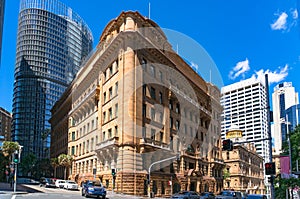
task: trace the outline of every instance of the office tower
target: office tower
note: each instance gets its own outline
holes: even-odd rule
[[[222,116],[222,138],[225,139],[227,133],[233,126],[238,127],[238,129],[242,130],[243,138],[244,140],[253,142],[256,148],[257,153],[263,157],[265,161],[269,161],[269,141],[257,141],[259,140],[268,138],[268,134],[267,107],[267,99],[265,85],[264,81],[262,81],[252,78],[223,87],[221,90],[222,95],[221,99],[221,103],[224,109]]]
[[[294,130],[296,127],[296,126],[300,124],[300,119],[299,115],[300,111],[300,104],[295,104],[297,105],[294,105],[285,110],[287,116],[289,129],[290,132]]]
[[[139,12],[123,12],[115,19],[108,23],[101,36],[97,49],[53,108],[51,121],[53,144],[51,148],[51,156],[55,157],[61,151],[67,150],[69,155],[73,157],[72,167],[68,176],[80,183],[87,179],[98,179],[111,191],[114,183],[116,192],[138,195],[146,195],[153,191],[156,196],[169,196],[172,190],[168,182],[172,179],[173,191],[186,190],[221,192],[223,182],[222,174],[224,163],[221,158],[220,125],[217,118],[222,109],[219,103],[219,90],[212,85],[208,85],[172,48],[163,32],[155,22],[144,17]],[[147,174],[150,174],[151,184],[150,192],[148,192]],[[59,144],[67,140],[68,148]],[[171,157],[175,159],[163,162],[167,158]],[[176,159],[176,154],[180,154],[180,158]],[[112,171],[116,173],[114,177]]]
[[[287,141],[287,122],[290,123],[290,120],[295,120],[295,118],[289,118],[286,112],[286,110],[295,105],[299,104],[298,93],[296,92],[294,87],[293,87],[291,82],[283,82],[285,83],[281,83],[274,87],[274,91],[272,94],[273,119],[274,121],[273,126],[274,124],[274,132],[273,132],[275,143],[275,154],[279,154],[281,151],[282,146],[283,142]],[[295,115],[297,109],[295,107]],[[292,114],[289,116],[292,117]],[[291,109],[289,112],[292,111]]]
[[[12,117],[11,113],[10,113],[6,110],[0,107],[0,136],[3,136],[3,139],[6,141],[10,141],[11,139],[11,125]]]
[[[5,0],[0,0],[0,68],[1,66],[1,62],[2,46],[2,42],[3,32],[4,18],[5,4]]]
[[[56,0],[21,0],[18,22],[17,45],[13,102],[13,116],[12,139],[23,146],[22,155],[33,153],[38,159],[49,158],[50,137],[51,127],[48,121],[51,116],[50,110],[70,83],[80,68],[83,61],[89,54],[92,48],[93,37],[91,31],[79,15],[70,8]]]

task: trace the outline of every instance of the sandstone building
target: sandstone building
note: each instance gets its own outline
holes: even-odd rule
[[[263,158],[255,152],[256,150],[253,144],[247,144],[243,145],[235,145],[233,151],[223,151],[223,157],[226,167],[227,173],[227,177],[225,173],[224,185],[224,189],[233,189],[239,191],[246,192],[252,194],[265,194],[264,175],[264,170],[263,172],[264,167]]]
[[[175,157],[178,153],[180,158],[155,164],[151,167],[150,178],[151,191],[158,196],[166,196],[181,190],[210,191],[219,192],[223,186],[222,172],[225,164],[222,160],[220,134],[221,130],[218,118],[222,110],[219,101],[220,94],[217,88],[207,83],[179,56],[174,52],[165,35],[155,22],[145,18],[137,12],[123,12],[106,26],[94,53],[78,73],[73,82],[52,110],[52,141],[51,156],[54,157],[65,151],[74,158],[68,177],[75,180],[80,184],[83,180],[90,179],[100,180],[109,189],[113,189],[117,192],[138,195],[147,195],[147,176],[150,165],[166,158]],[[116,176],[114,181],[112,174],[112,169],[116,170]],[[169,180],[172,182],[172,191]],[[66,137],[68,143],[65,145]]]

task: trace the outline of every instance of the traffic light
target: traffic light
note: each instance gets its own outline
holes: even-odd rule
[[[19,164],[19,155],[16,151],[13,155],[13,162],[17,164],[18,162]]]
[[[274,178],[274,176],[270,176],[269,178],[268,176],[268,182],[272,184],[273,184]]]
[[[276,174],[275,163],[276,162],[268,162],[270,163],[265,163],[265,175],[275,175]]]
[[[116,169],[112,169],[112,176],[114,177],[116,174]]]
[[[223,141],[223,150],[230,151],[234,150],[233,149],[233,144],[231,140],[230,139],[226,139],[224,140]]]

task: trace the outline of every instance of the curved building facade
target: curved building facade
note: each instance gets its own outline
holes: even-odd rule
[[[50,110],[54,104],[60,97],[81,67],[82,63],[89,55],[92,49],[93,39],[92,34],[86,23],[73,10],[57,0],[21,0],[19,13],[18,26],[14,88],[13,103],[13,116],[12,139],[23,146],[22,156],[31,153],[35,154],[38,159],[47,158],[49,157],[51,127],[48,121],[51,116]]]

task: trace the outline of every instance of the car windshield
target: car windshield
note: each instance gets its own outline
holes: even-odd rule
[[[76,183],[72,181],[68,181],[69,184],[76,184]]]
[[[88,185],[86,186],[93,186],[98,187],[102,187],[102,184],[100,184],[96,182],[90,182],[86,184]]]

